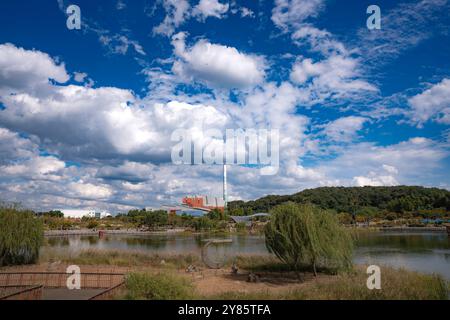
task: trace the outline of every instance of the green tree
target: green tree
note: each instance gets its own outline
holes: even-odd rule
[[[336,216],[313,205],[309,204],[300,205],[291,202],[275,207],[271,212],[271,219],[265,228],[266,247],[293,270],[298,272],[306,266],[311,267],[315,275],[317,275],[317,267],[321,267],[333,270],[348,269],[351,265],[352,249],[353,247],[351,238],[339,224]]]
[[[146,226],[151,227],[155,227],[164,226],[168,224],[168,215],[166,211],[162,210],[158,210],[154,211],[146,211],[144,217],[143,222]]]
[[[212,220],[224,220],[225,218],[224,212],[223,212],[220,210],[215,208],[213,209],[207,213],[207,217],[211,219]]]
[[[212,229],[215,225],[215,224],[212,220],[205,216],[201,216],[203,217],[196,218],[193,222],[193,226],[196,231],[207,230],[208,230]]]
[[[38,219],[31,211],[19,210],[14,208],[0,207],[0,266],[9,265],[17,265],[33,263],[39,258],[39,250],[43,240],[43,227],[41,219]]]

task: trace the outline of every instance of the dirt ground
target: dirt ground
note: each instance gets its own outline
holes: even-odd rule
[[[243,270],[239,270],[238,274],[232,274],[230,269],[209,269],[205,268],[189,273],[184,270],[167,269],[163,267],[159,268],[151,267],[137,267],[133,268],[127,267],[109,266],[111,265],[104,266],[80,265],[81,273],[88,273],[92,272],[99,273],[125,273],[134,271],[158,273],[162,271],[167,272],[172,272],[191,280],[195,287],[198,294],[202,296],[214,296],[229,292],[252,294],[250,293],[279,293],[288,292],[295,289],[300,289],[313,284],[318,281],[321,282],[329,280],[332,276],[320,275],[316,278],[311,274],[302,274],[301,282],[296,275],[291,273],[284,273],[266,272],[256,273],[258,280],[257,282],[249,282],[249,272]],[[68,265],[53,263],[54,264],[46,263],[45,264],[13,267],[6,267],[0,268],[0,272],[65,272]]]

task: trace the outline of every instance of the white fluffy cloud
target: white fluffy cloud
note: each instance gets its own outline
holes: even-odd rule
[[[271,19],[275,25],[285,31],[287,31],[291,27],[298,27],[310,17],[316,17],[320,13],[324,6],[324,0],[275,0],[275,6],[272,11],[272,15]]]
[[[426,138],[420,137],[416,137],[396,144],[384,146],[379,146],[372,143],[360,143],[345,147],[335,159],[323,162],[317,169],[322,170],[329,177],[334,177],[340,180],[344,184],[360,184],[372,182],[378,184],[383,183],[387,185],[394,184],[395,182],[414,185],[421,184],[420,181],[438,181],[443,178],[441,174],[436,175],[436,170],[442,169],[444,164],[443,161],[450,155],[448,149],[443,145]],[[349,180],[349,177],[354,177]]]
[[[364,124],[368,119],[363,117],[353,116],[348,116],[337,119],[327,124],[324,129],[323,132],[330,140],[340,142],[350,142],[357,137],[357,132],[361,130]]]
[[[31,50],[27,50],[17,47],[12,44],[0,44],[0,93],[21,91],[22,90],[30,90],[37,92],[46,88],[50,79],[63,83],[69,80],[69,76],[65,69],[65,64],[58,64],[47,54],[39,51]]]
[[[209,85],[217,87],[234,88],[243,88],[258,84],[264,81],[266,64],[263,57],[239,52],[236,48],[217,44],[213,44],[205,40],[200,40],[191,47],[187,47],[185,41],[186,33],[178,33],[171,38],[175,54],[178,58],[173,67],[173,71],[177,74],[183,77],[197,79]]]
[[[440,181],[442,176],[436,177],[442,161],[448,156],[447,150],[435,142],[424,138],[416,138],[389,146],[380,146],[370,143],[359,143],[336,149],[333,160],[318,160],[317,165],[308,166],[301,161],[307,152],[317,152],[317,143],[309,133],[310,119],[299,113],[301,104],[309,99],[303,84],[264,82],[264,65],[260,58],[240,52],[236,49],[201,40],[188,48],[181,34],[174,38],[175,53],[187,76],[212,86],[247,87],[238,105],[219,95],[207,99],[200,95],[191,98],[190,102],[181,95],[176,101],[171,90],[167,90],[169,103],[153,103],[152,97],[138,98],[132,91],[110,87],[90,88],[77,85],[57,85],[47,82],[54,75],[45,68],[32,74],[26,85],[13,90],[9,80],[22,75],[20,67],[28,56],[28,50],[16,49],[22,59],[15,57],[7,64],[10,71],[0,92],[0,100],[6,109],[0,109],[0,191],[5,199],[22,202],[29,207],[40,209],[83,207],[117,210],[176,202],[185,194],[221,194],[221,166],[176,166],[168,162],[172,145],[170,138],[175,129],[189,129],[199,134],[205,129],[214,128],[222,130],[229,127],[278,129],[280,133],[280,170],[276,176],[262,176],[254,168],[235,166],[229,167],[230,197],[247,199],[274,193],[292,193],[304,188],[325,185],[385,185],[401,183],[417,184],[423,181]],[[325,126],[323,132],[333,141],[351,141],[367,122],[366,118],[352,116],[338,119]],[[65,68],[43,53],[36,51],[29,51],[48,60],[53,69],[63,68],[61,80],[67,79]],[[45,92],[37,92],[34,88],[45,83]],[[352,77],[343,76],[340,81],[353,81]],[[315,78],[322,76],[313,72]]]
[[[208,126],[221,128],[226,122],[227,118],[213,107],[201,105],[194,105],[173,101],[167,104],[151,104],[142,109],[130,91],[114,88],[89,88],[71,85],[63,87],[54,87],[52,94],[40,99],[25,93],[4,97],[2,101],[7,108],[1,112],[0,124],[17,130],[24,131],[37,136],[48,143],[48,147],[57,149],[66,155],[78,158],[118,158],[127,157],[160,161],[168,161],[170,157],[170,135],[176,128],[203,128]]]
[[[185,22],[189,18],[191,6],[187,0],[163,0],[163,5],[166,12],[166,15],[163,21],[157,26],[153,28],[153,33],[167,36],[171,36],[175,32],[176,28]]]
[[[193,15],[197,17],[201,20],[205,20],[209,17],[213,17],[221,19],[226,12],[227,12],[229,8],[229,4],[227,3],[222,3],[217,0],[200,0],[198,4],[194,7],[193,11]]]
[[[353,178],[353,185],[356,186],[360,187],[367,186],[394,186],[399,184],[397,180],[392,176],[388,175],[378,176],[376,173],[372,172],[367,176],[357,176]]]
[[[409,99],[408,102],[411,108],[410,118],[412,122],[420,126],[421,126],[426,122],[430,120],[445,124],[450,124],[450,79],[444,79],[439,83],[434,85],[430,88],[419,94]]]
[[[310,84],[311,88],[319,95],[324,96],[328,96],[332,95],[343,96],[362,90],[375,91],[375,87],[364,80],[359,79],[360,75],[358,62],[356,59],[339,55],[333,55],[325,60],[315,62],[311,59],[298,60],[294,65],[290,77],[292,81],[300,85],[306,85]]]

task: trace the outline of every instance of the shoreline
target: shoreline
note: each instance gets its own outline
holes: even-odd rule
[[[176,234],[186,232],[186,229],[182,228],[176,228],[160,231],[142,231],[134,229],[124,230],[94,230],[90,229],[70,230],[50,230],[44,231],[44,237],[61,236],[81,235],[88,236],[93,236],[98,235],[102,233],[106,235],[159,235]]]
[[[143,231],[135,229],[121,230],[105,230],[101,229],[97,230],[88,229],[72,230],[48,230],[44,231],[44,237],[65,236],[94,236],[102,234],[107,235],[131,235],[129,236],[138,235],[136,236],[145,235],[165,235],[178,234],[183,233],[189,231],[184,228],[175,228],[171,229],[156,231]],[[447,231],[445,226],[441,227],[389,227],[359,228],[355,228],[355,230],[363,230],[383,232],[427,232],[446,233]]]

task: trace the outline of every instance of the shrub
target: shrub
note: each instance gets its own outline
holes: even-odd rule
[[[25,211],[12,208],[0,207],[0,266],[9,265],[17,265],[34,263],[39,258],[39,252],[43,239],[43,226],[41,221],[35,217],[31,211]]]
[[[338,222],[336,216],[313,205],[309,204],[298,205],[291,202],[276,207],[272,210],[271,221],[266,225],[265,230],[266,246],[270,252],[274,254],[294,271],[299,271],[305,267],[311,267],[316,276],[318,267],[334,270],[348,269],[351,267],[352,249],[353,248],[351,236],[345,232]]]
[[[98,227],[99,225],[98,221],[94,219],[90,219],[87,225],[87,228],[90,229],[94,229]]]
[[[205,216],[203,216],[194,220],[193,225],[194,229],[197,231],[199,231],[213,229],[215,226],[216,225],[214,221]]]
[[[166,274],[131,273],[127,275],[125,282],[126,282],[127,293],[125,297],[128,300],[173,300],[192,299],[193,287],[186,279],[173,275],[165,273]]]

